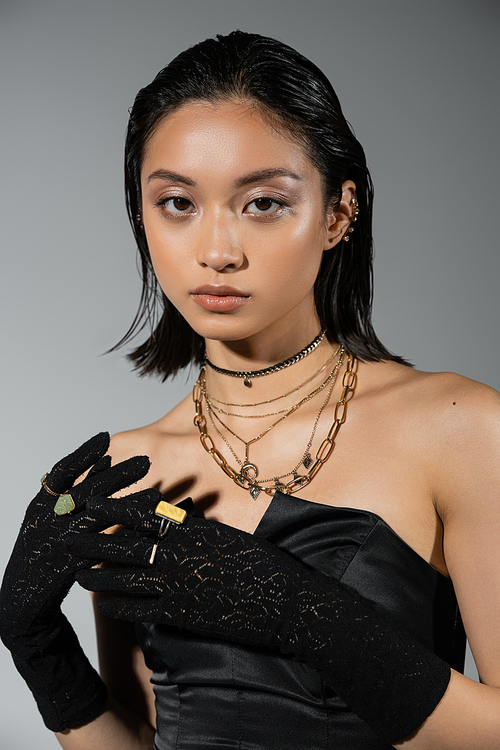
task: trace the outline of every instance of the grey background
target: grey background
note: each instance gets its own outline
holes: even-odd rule
[[[2,486],[0,568],[5,566],[27,503],[37,490],[40,475],[58,459],[100,429],[115,431],[151,422],[169,409],[191,387],[184,377],[169,385],[136,378],[121,355],[99,356],[123,334],[135,314],[140,288],[135,265],[135,252],[124,209],[122,185],[122,149],[128,109],[138,89],[183,48],[216,33],[226,33],[237,27],[278,37],[311,58],[329,75],[365,149],[375,182],[375,234],[376,246],[374,319],[379,335],[389,347],[413,360],[423,370],[453,370],[498,388],[500,383],[497,325],[500,306],[497,238],[499,151],[499,8],[495,0],[376,0],[268,2],[121,0],[0,0],[0,155],[2,418]],[[43,727],[33,702],[3,646],[0,650],[0,749],[54,748],[58,743]],[[92,619],[86,593],[75,588],[64,605],[92,659],[96,659]]]

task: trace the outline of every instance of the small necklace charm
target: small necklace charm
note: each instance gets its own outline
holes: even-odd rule
[[[306,487],[330,457],[335,446],[335,439],[341,426],[345,422],[347,405],[355,390],[357,378],[356,367],[357,361],[353,355],[348,355],[345,372],[342,381],[342,392],[335,406],[333,422],[327,434],[316,452],[314,461],[311,455],[311,449],[320,417],[330,398],[340,368],[343,360],[344,348],[339,346],[340,355],[334,368],[323,384],[309,394],[283,414],[279,411],[280,418],[251,440],[245,441],[220,420],[222,426],[245,444],[245,458],[241,461],[229,442],[216,426],[210,400],[205,387],[203,367],[192,394],[195,407],[194,425],[198,428],[200,441],[204,449],[224,472],[237,486],[247,491],[255,501],[262,492],[272,496],[277,492],[290,495]],[[294,468],[279,475],[264,479],[258,479],[259,471],[257,465],[249,461],[249,448],[286,417],[297,410],[300,405],[307,402],[329,383],[328,392],[316,416],[306,448],[301,458]],[[216,446],[207,431],[207,421],[202,409],[203,398],[207,404],[207,414],[215,430],[231,452],[240,469],[231,467]],[[255,372],[246,372],[238,375],[249,380],[255,376]],[[298,473],[301,464],[306,468],[306,474]],[[226,405],[240,407],[245,405],[230,403]],[[290,481],[282,482],[283,478],[293,476]],[[249,406],[256,406],[260,404],[245,404]]]
[[[263,369],[251,371],[236,371],[218,367],[209,360],[205,350],[205,357],[204,364],[208,366],[215,371],[221,374],[238,378],[243,378],[245,387],[252,387],[251,378],[262,377],[277,372],[298,362],[315,350],[324,338],[326,331],[322,330],[314,340],[298,353],[281,362]]]
[[[249,462],[245,462],[241,467],[240,473],[240,477],[242,481],[247,481],[251,483],[255,482],[257,478],[258,474],[258,469],[256,465]]]
[[[247,461],[246,463],[241,466],[239,481],[243,486],[246,481],[250,484],[249,490],[251,497],[255,500],[260,493],[261,489],[256,483],[256,481],[258,474],[258,468],[253,464]]]

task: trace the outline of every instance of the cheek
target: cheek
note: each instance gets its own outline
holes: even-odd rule
[[[261,268],[271,284],[276,280],[276,273],[281,283],[289,283],[296,287],[306,286],[314,283],[323,255],[325,239],[325,232],[322,224],[317,221],[299,222],[284,233],[276,232],[275,236],[269,236],[265,238],[260,247]]]
[[[275,288],[276,294],[282,294],[275,287],[278,283],[284,293],[313,286],[322,259],[326,233],[323,217],[312,209],[308,214],[284,224],[257,226],[241,221],[232,238],[241,248],[248,261],[241,273],[245,275],[252,286],[255,281],[260,288]],[[192,285],[193,276],[199,277],[199,284],[203,283],[202,271],[196,260],[196,247],[200,234],[206,238],[206,232],[201,226],[185,227],[180,230],[167,231],[152,221],[145,229],[154,271],[165,294],[173,301],[176,296],[181,295],[183,287]]]
[[[167,283],[175,268],[178,272],[186,262],[185,244],[171,232],[166,232],[160,228],[153,227],[146,228],[146,236],[151,259],[155,273],[160,281],[164,278]]]

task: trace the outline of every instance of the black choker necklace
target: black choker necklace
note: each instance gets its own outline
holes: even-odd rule
[[[281,362],[266,368],[260,370],[250,371],[237,371],[220,368],[213,364],[208,358],[205,351],[205,358],[204,363],[217,372],[221,374],[244,379],[244,384],[247,388],[252,386],[251,379],[267,375],[289,367],[302,359],[312,352],[319,344],[325,336],[325,330],[322,330],[318,336],[308,345],[295,355]]]

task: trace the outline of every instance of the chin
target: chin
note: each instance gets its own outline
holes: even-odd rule
[[[201,311],[201,314],[189,315],[182,315],[193,330],[203,338],[212,340],[227,341],[233,341],[245,339],[255,335],[261,330],[267,326],[267,324],[260,326],[255,322],[248,319],[244,320],[242,316],[237,313],[221,313],[205,312]]]
[[[246,326],[222,325],[218,323],[208,325],[202,325],[194,326],[190,324],[193,329],[197,333],[204,339],[226,342],[242,340],[249,338],[260,331]]]

